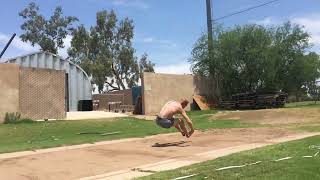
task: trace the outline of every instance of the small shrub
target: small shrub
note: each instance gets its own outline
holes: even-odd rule
[[[24,122],[30,122],[33,120],[27,119],[21,119],[21,114],[17,112],[13,113],[8,113],[8,111],[5,115],[4,122],[4,124],[10,124]]]

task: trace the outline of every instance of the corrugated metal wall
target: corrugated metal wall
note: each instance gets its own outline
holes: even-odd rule
[[[132,99],[133,105],[135,105],[137,101],[137,98],[142,95],[141,89],[142,90],[141,86],[135,86],[137,87],[132,87]]]
[[[81,100],[92,100],[91,83],[88,76],[82,68],[67,60],[65,60],[58,56],[51,53],[45,52],[38,52],[14,58],[8,60],[7,63],[15,63],[20,65],[23,67],[27,67],[42,68],[60,70],[65,70],[68,75],[68,80],[69,102],[69,111],[77,111],[78,101]]]

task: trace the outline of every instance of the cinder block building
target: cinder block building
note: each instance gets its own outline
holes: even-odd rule
[[[22,67],[58,70],[65,70],[65,99],[66,111],[78,111],[78,104],[80,100],[92,100],[92,90],[91,83],[89,77],[85,71],[79,66],[68,60],[66,60],[54,54],[47,52],[38,52],[30,54],[13,58],[6,61],[6,63],[14,63],[19,65]]]
[[[85,100],[92,101],[92,96],[91,85],[89,77],[83,69],[77,65],[54,54],[46,52],[38,52],[10,59],[5,62],[0,64],[0,97],[1,101],[0,106],[0,122],[2,122],[6,112],[20,112],[22,117],[22,118],[39,119],[64,119],[67,111],[77,111],[78,107],[79,101]]]

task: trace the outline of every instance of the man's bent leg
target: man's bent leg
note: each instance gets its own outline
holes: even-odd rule
[[[174,127],[184,136],[185,136],[185,134],[181,129],[179,125],[178,124]]]

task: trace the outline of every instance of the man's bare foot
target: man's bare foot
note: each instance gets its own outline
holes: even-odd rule
[[[190,136],[191,138],[191,136],[194,132],[194,130],[192,130],[188,133],[187,134],[188,139]]]
[[[187,132],[182,131],[181,133],[183,136],[187,136],[188,138],[188,132],[186,131]]]

